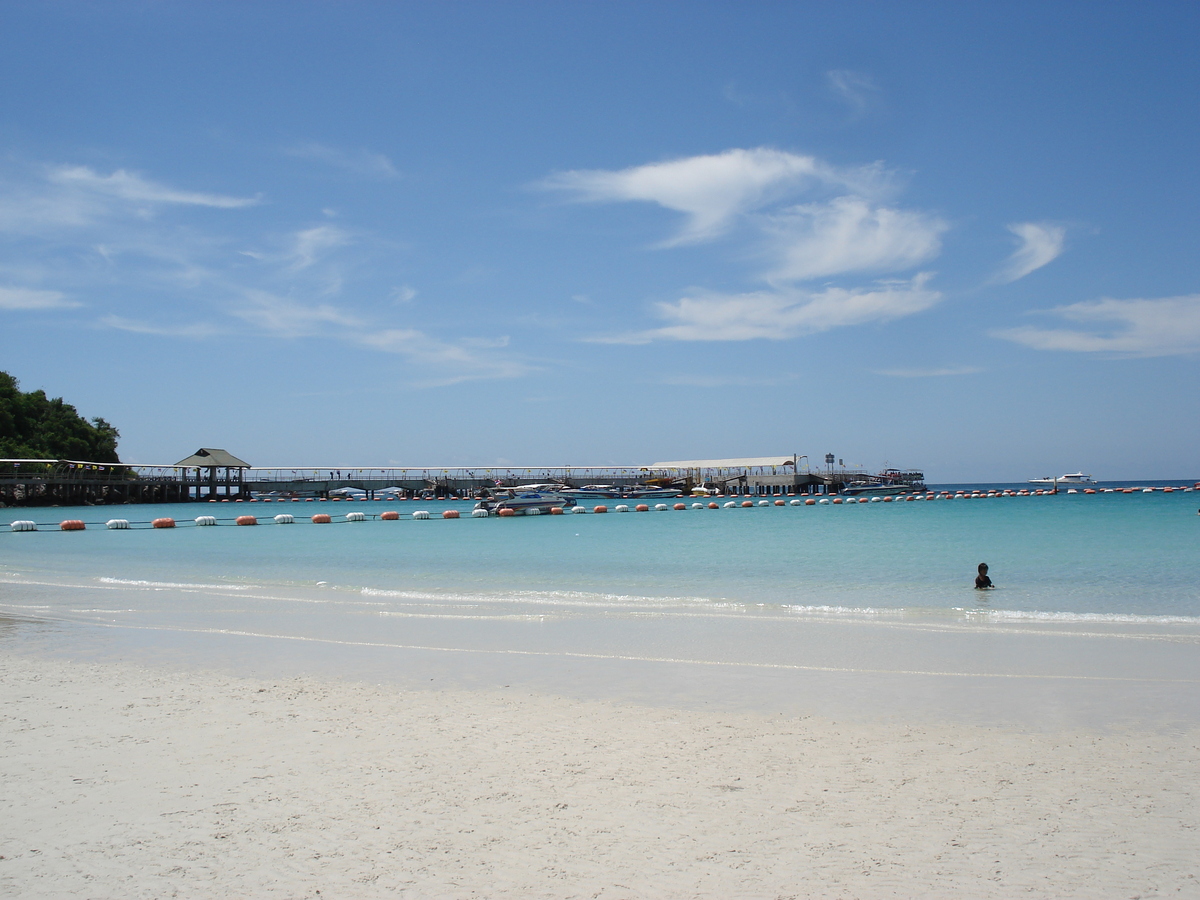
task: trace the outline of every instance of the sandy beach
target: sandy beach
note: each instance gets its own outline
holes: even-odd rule
[[[6,653],[0,660],[3,786],[0,808],[0,894],[16,897],[547,897],[1200,897],[1200,732],[1029,731],[951,724],[844,723],[824,718],[655,708],[510,691],[421,690],[304,678],[261,680],[112,662],[98,664]]]

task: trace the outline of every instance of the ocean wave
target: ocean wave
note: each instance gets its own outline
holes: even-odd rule
[[[479,603],[521,603],[558,606],[662,608],[683,605],[703,605],[707,607],[744,606],[740,603],[699,597],[660,597],[568,591],[518,591],[495,594],[438,593],[422,591],[387,590],[367,587],[360,590],[364,596],[385,597],[407,600],[432,601],[436,603],[454,602]]]
[[[101,577],[97,579],[102,583],[140,587],[167,588],[194,589],[208,589],[242,591],[250,589],[248,585],[237,585],[206,583],[185,583],[163,582],[133,579],[124,579],[109,577]]]
[[[1156,615],[1147,615],[1124,613],[1087,613],[1011,610],[996,609],[980,610],[965,609],[960,611],[973,619],[985,619],[1001,622],[1035,621],[1042,622],[1089,623],[1136,624],[1173,624],[1200,625],[1200,616]]]

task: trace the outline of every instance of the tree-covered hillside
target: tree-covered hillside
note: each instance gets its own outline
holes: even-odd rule
[[[26,393],[20,391],[18,381],[8,373],[0,372],[0,458],[68,459],[95,462],[119,462],[116,450],[119,431],[101,418],[94,418],[89,422],[79,415],[74,407],[60,398],[49,399],[42,390]]]

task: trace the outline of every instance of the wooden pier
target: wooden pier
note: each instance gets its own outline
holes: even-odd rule
[[[0,506],[50,506],[190,502],[229,499],[248,500],[257,495],[327,497],[342,487],[364,491],[369,499],[384,493],[414,498],[477,497],[484,489],[533,483],[552,483],[578,487],[589,484],[631,485],[645,483],[672,483],[689,490],[700,485],[730,496],[775,496],[840,492],[846,484],[874,477],[859,469],[813,469],[797,464],[797,457],[784,457],[656,463],[645,466],[398,467],[252,467],[222,449],[204,448],[176,464],[156,466],[94,463],[64,460],[0,460]],[[920,477],[920,472],[908,472],[903,475]]]

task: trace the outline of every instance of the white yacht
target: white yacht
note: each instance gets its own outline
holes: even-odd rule
[[[1040,478],[1030,479],[1028,483],[1033,484],[1047,484],[1052,485],[1056,484],[1073,485],[1092,485],[1096,483],[1089,474],[1080,473],[1065,474],[1056,478],[1048,476]]]

